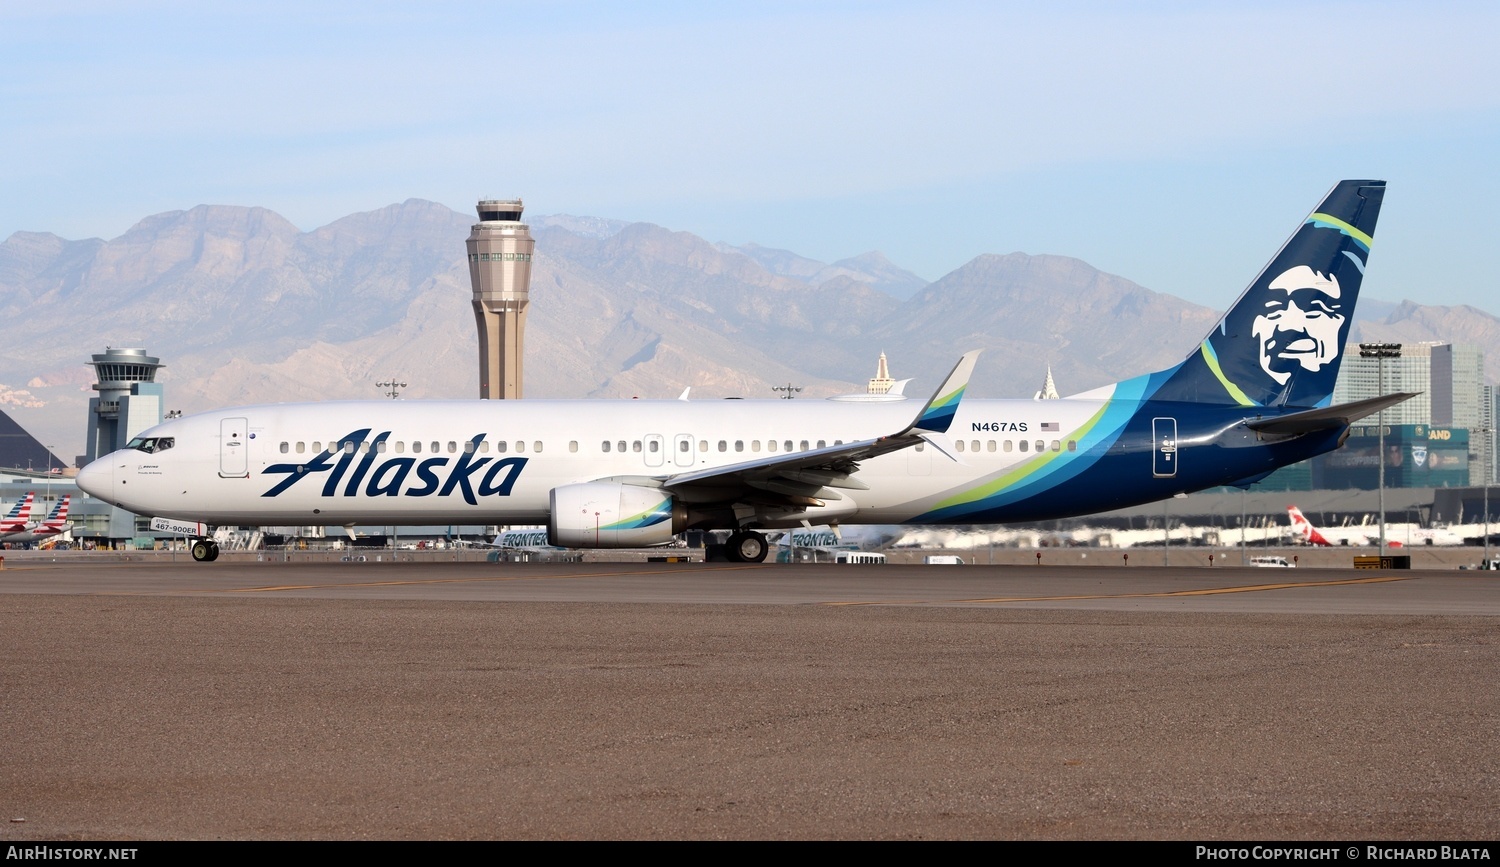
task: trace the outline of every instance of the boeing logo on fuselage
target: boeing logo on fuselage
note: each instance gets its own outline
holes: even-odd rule
[[[496,458],[479,455],[479,446],[486,438],[482,433],[471,438],[462,454],[452,457],[384,456],[382,446],[391,435],[390,431],[382,432],[366,444],[371,428],[352,432],[307,462],[270,465],[264,470],[264,474],[286,474],[285,478],[263,493],[262,497],[276,497],[311,474],[327,473],[320,496],[414,497],[449,496],[458,490],[469,505],[478,505],[478,497],[508,496],[528,459],[523,457]],[[361,444],[358,449],[348,444]]]

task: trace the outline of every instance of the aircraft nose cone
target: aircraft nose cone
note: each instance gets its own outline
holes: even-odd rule
[[[93,497],[107,501],[111,500],[113,480],[113,463],[107,459],[100,459],[92,462],[80,470],[76,478],[77,487]]]

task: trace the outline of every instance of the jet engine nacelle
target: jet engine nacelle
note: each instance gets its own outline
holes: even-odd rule
[[[656,488],[601,482],[561,486],[551,491],[548,532],[551,545],[573,548],[622,548],[647,547],[666,544],[687,526],[687,510],[668,493]]]

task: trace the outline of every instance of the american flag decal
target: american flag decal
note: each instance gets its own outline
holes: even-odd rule
[[[1060,432],[1060,427],[1059,423],[1053,422],[1043,422],[1041,425],[1041,430],[1045,432],[1049,431],[1054,432]]]

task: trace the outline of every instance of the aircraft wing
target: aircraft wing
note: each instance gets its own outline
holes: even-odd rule
[[[1380,397],[1247,422],[1246,426],[1253,430],[1264,433],[1294,435],[1341,427],[1416,396],[1416,393],[1397,393]]]
[[[855,478],[861,461],[913,446],[948,430],[975,366],[979,351],[966,353],[908,426],[887,436],[792,453],[771,456],[667,477],[662,486],[700,501],[725,500],[800,506],[819,506],[821,500],[842,500],[836,489],[867,490],[867,486]]]

